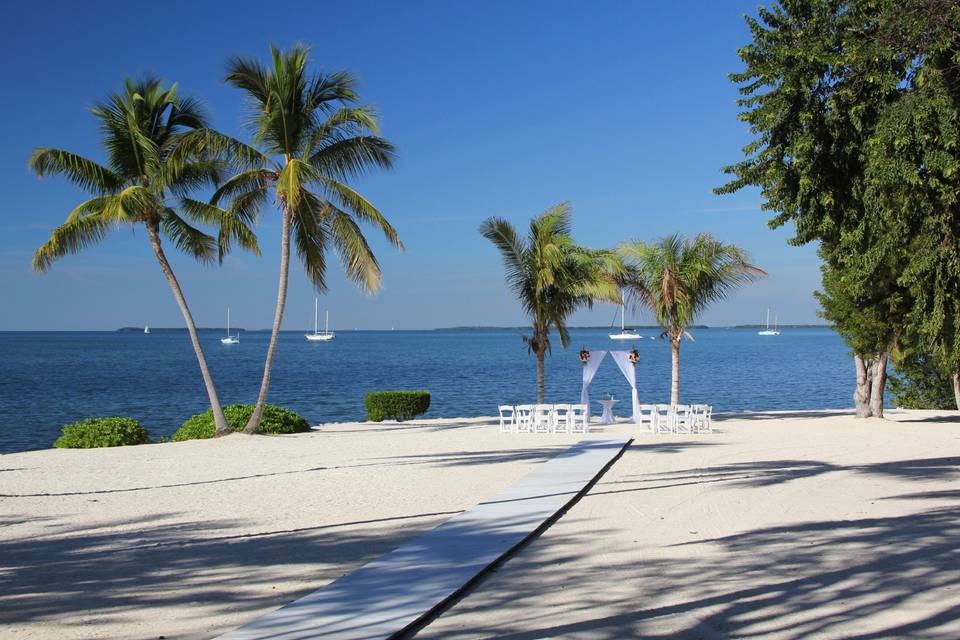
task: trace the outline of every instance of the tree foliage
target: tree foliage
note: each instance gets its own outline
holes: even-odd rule
[[[93,107],[92,113],[99,122],[106,159],[105,165],[56,148],[37,148],[28,162],[38,176],[61,175],[93,196],[78,204],[34,255],[33,266],[37,271],[46,271],[60,258],[80,251],[101,241],[117,226],[141,224],[154,226],[178,249],[202,262],[211,262],[229,252],[234,241],[250,251],[258,252],[257,240],[249,225],[250,219],[236,213],[214,207],[194,208],[190,193],[197,188],[215,185],[229,168],[225,161],[196,144],[199,135],[211,138],[223,138],[207,126],[206,117],[195,99],[178,97],[175,85],[166,88],[156,77],[137,81],[127,80],[123,92],[115,93]],[[216,239],[198,228],[197,224],[211,226],[219,231]]]
[[[794,224],[794,245],[816,241],[825,264],[823,290],[818,295],[827,318],[833,321],[858,358],[880,357],[893,350],[906,324],[914,326],[926,352],[934,352],[956,372],[960,363],[960,264],[958,198],[960,191],[960,5],[954,0],[785,0],[747,19],[753,40],[739,51],[746,68],[730,78],[740,85],[742,117],[755,137],[744,149],[745,159],[724,169],[734,178],[716,191],[724,194],[750,186],[759,187],[773,227]]]
[[[480,233],[497,247],[503,259],[507,284],[532,322],[532,334],[523,338],[529,350],[537,356],[539,397],[543,400],[543,356],[551,351],[550,330],[557,330],[562,347],[567,347],[571,341],[566,321],[578,309],[591,307],[595,301],[621,302],[620,284],[625,276],[624,264],[614,251],[584,248],[575,243],[571,231],[571,210],[568,203],[560,203],[531,220],[526,238],[521,237],[512,224],[502,218],[490,217],[481,224]]]
[[[624,284],[628,299],[636,306],[650,310],[664,331],[663,336],[670,340],[673,352],[671,403],[679,403],[679,354],[681,338],[690,336],[688,329],[702,312],[712,304],[727,297],[733,290],[766,274],[763,270],[751,265],[749,255],[741,248],[721,242],[708,234],[700,234],[691,239],[675,233],[652,243],[635,241],[622,244],[617,250],[630,268]]]
[[[253,144],[234,147],[233,158],[247,167],[225,182],[212,197],[211,206],[229,201],[228,209],[255,218],[272,198],[281,213],[281,255],[277,302],[259,395],[245,433],[258,432],[270,382],[272,364],[285,307],[291,240],[306,274],[318,292],[326,289],[326,258],[330,249],[335,252],[348,278],[369,294],[379,290],[382,279],[381,267],[361,228],[362,223],[380,230],[391,245],[403,249],[398,232],[375,206],[347,183],[372,169],[390,169],[395,153],[393,145],[378,135],[378,121],[372,107],[359,104],[356,79],[347,72],[309,73],[309,49],[297,45],[286,52],[271,46],[269,66],[251,58],[237,57],[229,60],[226,81],[245,93],[248,103],[248,121]]]

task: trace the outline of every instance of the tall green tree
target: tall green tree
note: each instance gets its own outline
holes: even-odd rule
[[[284,52],[272,46],[268,67],[253,59],[239,57],[229,60],[226,82],[244,91],[249,101],[253,146],[240,150],[238,161],[253,165],[226,181],[215,193],[210,203],[230,202],[229,208],[250,217],[257,216],[272,194],[281,218],[279,284],[272,328],[256,407],[243,432],[250,434],[258,431],[270,383],[272,367],[287,296],[291,238],[305,272],[317,291],[326,291],[326,253],[334,248],[349,279],[371,294],[381,287],[381,268],[358,223],[366,223],[381,230],[389,243],[400,249],[403,245],[395,229],[374,205],[347,184],[349,180],[375,168],[390,169],[395,153],[393,145],[377,135],[378,121],[371,107],[360,105],[354,76],[344,72],[310,74],[308,49],[299,46]]]
[[[545,355],[551,351],[550,330],[556,330],[565,349],[571,341],[566,322],[573,313],[598,301],[619,303],[621,299],[619,285],[626,273],[624,265],[614,252],[588,249],[577,245],[571,236],[571,211],[568,203],[560,203],[530,221],[527,237],[521,237],[511,223],[501,218],[490,217],[481,224],[480,233],[497,247],[503,259],[507,284],[532,322],[532,334],[523,338],[528,350],[536,356],[538,402],[543,403],[545,399]]]
[[[746,18],[753,40],[739,51],[746,70],[731,77],[743,93],[741,118],[749,124],[756,139],[744,148],[745,160],[724,169],[736,177],[717,191],[724,194],[752,185],[761,188],[765,209],[775,212],[770,226],[796,225],[795,245],[817,240],[826,265],[823,302],[826,316],[848,318],[837,326],[853,350],[858,382],[854,397],[858,416],[882,416],[884,374],[875,369],[899,346],[895,343],[904,323],[914,325],[926,352],[960,372],[960,265],[958,199],[960,180],[957,122],[960,115],[960,5],[954,0],[786,0],[769,8],[758,8],[758,18]],[[856,317],[870,318],[868,324],[885,330],[861,332]],[[960,407],[960,373],[953,380]],[[835,285],[840,281],[855,289],[839,292]],[[904,300],[913,301],[909,314],[903,315]],[[891,342],[882,345],[873,338],[883,335]]]
[[[680,404],[680,349],[682,337],[692,338],[687,330],[710,305],[727,297],[733,290],[766,274],[763,270],[750,264],[748,254],[738,247],[718,241],[709,234],[700,234],[692,239],[673,234],[653,243],[634,241],[620,245],[619,252],[631,269],[631,276],[626,283],[627,298],[635,305],[650,310],[664,331],[662,336],[670,340],[672,353],[671,404]]]
[[[124,90],[93,106],[92,112],[100,126],[106,164],[55,148],[37,148],[28,162],[38,176],[61,175],[93,196],[77,205],[33,256],[33,269],[46,273],[59,258],[79,252],[105,239],[113,229],[123,226],[143,226],[155,257],[183,316],[195,352],[214,417],[217,436],[230,433],[188,304],[164,249],[164,239],[177,249],[206,264],[221,259],[234,243],[259,254],[256,238],[249,226],[250,218],[239,212],[210,206],[189,196],[197,188],[214,186],[229,166],[210,152],[211,145],[197,144],[200,140],[219,140],[221,148],[229,146],[228,140],[208,127],[200,104],[192,98],[178,97],[175,86],[166,87],[155,77],[137,81],[126,80]],[[198,223],[218,228],[216,238],[195,227]]]
[[[898,281],[909,292],[913,302],[906,320],[912,336],[904,352],[924,362],[934,362],[951,373],[954,402],[960,410],[960,3],[944,0],[910,0],[886,5],[872,43],[873,55],[897,55],[910,63],[899,85],[898,98],[881,113],[865,151],[867,162],[865,198],[897,222],[892,234],[909,255]]]
[[[746,69],[730,76],[743,93],[741,119],[748,123],[756,139],[744,148],[745,160],[724,169],[735,178],[717,191],[724,194],[750,186],[760,187],[765,209],[776,213],[769,223],[773,228],[792,223],[796,230],[792,245],[816,241],[826,266],[825,290],[841,280],[859,289],[837,297],[835,288],[821,297],[827,317],[868,317],[889,327],[865,340],[855,321],[839,322],[838,328],[852,347],[858,382],[854,397],[858,416],[882,415],[882,396],[885,373],[871,376],[866,372],[884,364],[895,343],[880,344],[874,339],[884,334],[892,341],[905,286],[900,277],[898,256],[905,237],[902,222],[870,192],[871,161],[866,149],[888,109],[900,99],[915,60],[888,47],[877,37],[889,28],[884,23],[895,3],[887,0],[785,0],[769,8],[759,7],[757,18],[746,18],[753,40],[739,51]]]

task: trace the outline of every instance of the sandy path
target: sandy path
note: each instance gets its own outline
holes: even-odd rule
[[[327,425],[318,433],[276,437],[232,436],[226,439],[96,450],[48,450],[0,456],[0,636],[7,638],[205,638],[237,626],[317,588],[510,485],[535,465],[575,442],[579,436],[505,435],[483,420],[454,419],[391,425]]]
[[[550,529],[417,636],[425,638],[786,638],[960,638],[960,415],[906,412],[891,415],[896,421],[858,421],[841,414],[755,416],[718,423],[721,433],[710,436],[641,436],[587,496]]]

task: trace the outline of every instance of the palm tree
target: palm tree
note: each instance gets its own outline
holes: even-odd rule
[[[566,320],[578,309],[591,306],[596,301],[603,300],[620,303],[621,295],[617,282],[624,274],[623,263],[614,252],[588,249],[575,244],[571,235],[571,211],[568,203],[561,203],[549,209],[540,216],[531,220],[527,238],[520,238],[512,225],[504,219],[490,217],[480,225],[480,233],[492,242],[501,252],[505,266],[507,283],[532,321],[532,335],[522,337],[528,348],[537,358],[537,380],[538,402],[543,403],[545,396],[545,354],[551,350],[550,329],[555,328],[565,349],[571,342]]]
[[[308,75],[308,49],[299,46],[285,52],[271,46],[271,63],[268,68],[254,59],[234,58],[229,61],[226,81],[245,92],[250,101],[254,145],[260,151],[257,164],[226,181],[214,195],[211,204],[230,198],[230,209],[256,215],[272,191],[281,216],[281,250],[279,284],[273,324],[257,404],[244,432],[250,434],[258,431],[270,381],[272,366],[286,301],[291,234],[301,263],[316,290],[326,290],[326,251],[334,248],[348,277],[366,292],[373,293],[381,287],[381,269],[357,222],[377,226],[393,246],[403,249],[397,232],[376,207],[345,182],[373,168],[391,168],[395,147],[377,135],[378,121],[370,107],[357,106],[356,79],[344,72]]]
[[[257,240],[243,215],[213,207],[188,197],[193,188],[216,184],[226,167],[223,161],[205,152],[201,146],[191,144],[191,140],[220,140],[223,147],[229,144],[210,128],[196,99],[177,97],[176,86],[164,87],[158,79],[146,78],[140,81],[126,80],[124,90],[93,106],[92,113],[99,122],[107,161],[105,165],[67,151],[51,148],[37,148],[28,162],[39,177],[60,174],[94,196],[76,206],[65,221],[33,255],[33,269],[46,273],[57,259],[78,252],[104,239],[111,230],[122,225],[144,225],[156,258],[184,318],[198,362],[214,416],[217,436],[231,433],[222,410],[189,307],[162,245],[164,238],[184,253],[204,263],[220,259],[230,250],[233,241],[258,254]],[[215,225],[219,230],[217,239],[192,226],[190,222]]]
[[[724,299],[733,289],[767,274],[762,270],[748,263],[749,255],[738,247],[718,241],[709,234],[702,233],[691,240],[674,233],[654,243],[635,241],[622,244],[617,250],[631,268],[631,276],[626,283],[627,295],[636,305],[651,311],[664,331],[661,336],[670,339],[672,350],[671,404],[678,404],[680,393],[680,345],[682,337],[693,338],[687,330],[711,303]]]

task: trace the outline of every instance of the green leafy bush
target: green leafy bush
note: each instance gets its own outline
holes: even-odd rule
[[[368,420],[379,422],[386,419],[395,419],[399,421],[407,420],[426,412],[429,408],[431,399],[429,391],[414,390],[410,391],[384,391],[367,393],[364,402]]]
[[[93,448],[145,444],[150,442],[149,434],[146,428],[135,419],[119,417],[107,417],[90,419],[63,426],[62,435],[55,441],[53,446],[57,448]]]
[[[292,410],[268,404],[264,408],[261,424],[261,433],[272,434],[287,434],[309,431],[311,427],[308,421]],[[215,428],[212,410],[208,410],[188,418],[171,437],[171,441],[180,441],[211,438],[215,436]],[[224,413],[230,427],[235,431],[242,431],[246,425],[256,405],[248,404],[234,404],[224,408]]]
[[[913,353],[909,353],[893,366],[897,375],[890,375],[889,386],[894,398],[894,405],[907,409],[952,409],[956,408],[952,387],[952,375],[939,361],[935,356]]]

